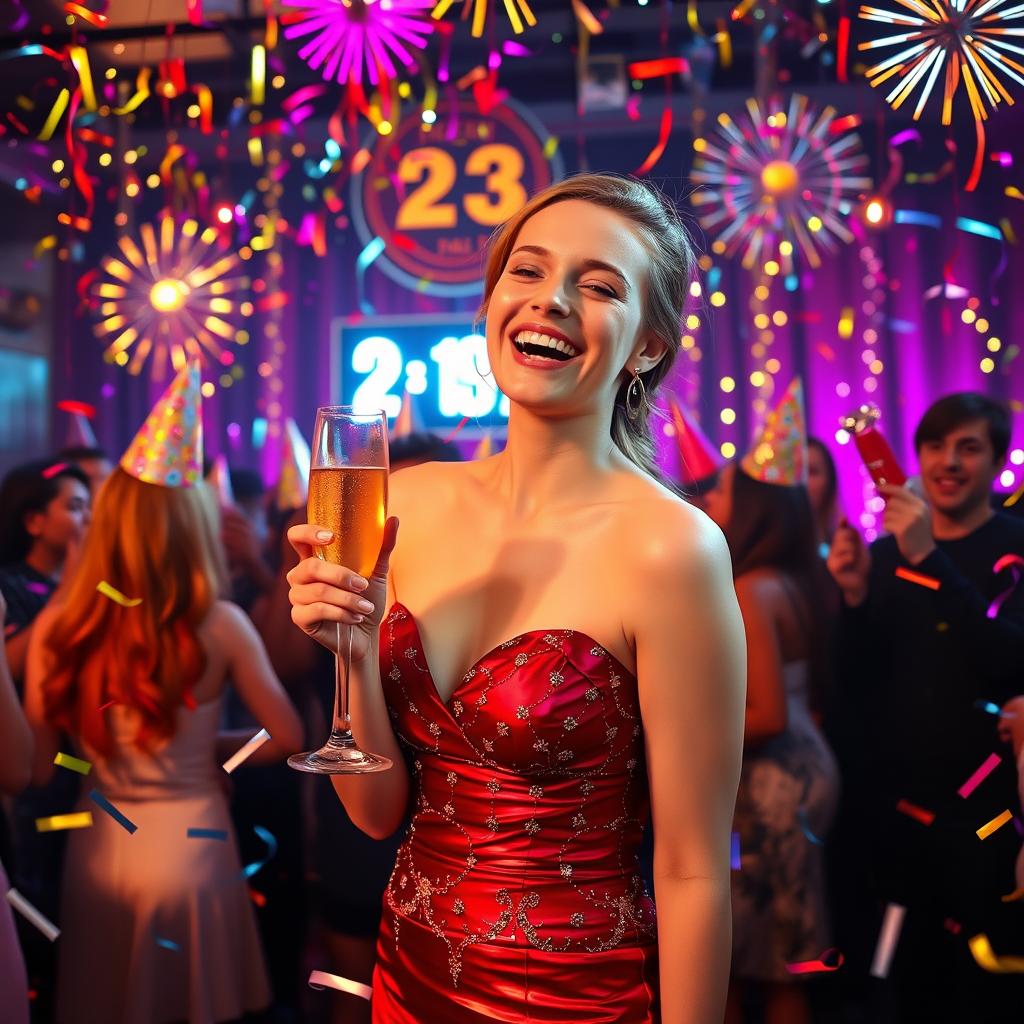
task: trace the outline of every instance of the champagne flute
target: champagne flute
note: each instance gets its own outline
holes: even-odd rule
[[[317,409],[313,438],[307,512],[309,523],[333,530],[332,541],[316,549],[318,557],[345,566],[368,579],[373,572],[382,543],[387,505],[388,455],[386,414],[382,411],[368,412],[345,406],[330,406]],[[287,763],[296,770],[318,774],[360,774],[390,769],[391,759],[359,749],[351,733],[349,710],[349,686],[353,627],[338,623],[335,662],[335,700],[331,735],[319,750],[290,756]]]

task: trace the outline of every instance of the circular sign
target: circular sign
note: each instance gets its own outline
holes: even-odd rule
[[[392,134],[378,137],[369,162],[352,180],[352,210],[354,224],[364,246],[378,236],[386,244],[375,265],[402,286],[435,295],[458,296],[479,293],[482,283],[484,246],[495,228],[515,214],[531,195],[563,176],[554,141],[529,112],[507,100],[484,115],[472,101],[459,99],[453,107],[442,108],[436,124],[425,124],[419,111],[402,120]]]

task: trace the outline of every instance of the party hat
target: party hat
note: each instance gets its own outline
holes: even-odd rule
[[[202,426],[200,389],[201,379],[199,359],[192,359],[180,371],[157,402],[121,459],[121,468],[141,481],[172,487],[193,487],[202,479]]]
[[[743,458],[740,466],[748,476],[766,483],[789,485],[806,483],[808,462],[806,422],[804,412],[802,380],[798,377],[793,379],[775,409],[769,414],[757,443]]]
[[[411,393],[407,389],[403,395],[401,409],[390,430],[390,438],[396,438],[406,436],[420,431],[422,427],[415,409]]]
[[[714,447],[697,425],[688,418],[673,398],[669,397],[668,403],[675,431],[675,437],[681,463],[681,484],[685,490],[689,491],[716,474],[720,467]]]
[[[218,504],[223,508],[232,507],[235,503],[228,464],[225,454],[221,453],[217,455],[206,478],[206,481],[218,498]]]
[[[281,470],[277,486],[276,499],[277,508],[282,511],[300,508],[306,505],[308,493],[308,480],[310,471],[311,451],[297,424],[292,418],[287,418],[282,438]]]
[[[97,448],[98,442],[94,431],[88,418],[82,412],[71,412],[65,437],[65,447],[74,448],[80,447]]]

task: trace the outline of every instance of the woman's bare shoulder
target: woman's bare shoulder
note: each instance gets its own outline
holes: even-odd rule
[[[471,482],[471,463],[451,462],[429,462],[400,469],[390,475],[388,487],[389,513],[402,518],[416,517],[427,508],[437,508],[454,502]]]

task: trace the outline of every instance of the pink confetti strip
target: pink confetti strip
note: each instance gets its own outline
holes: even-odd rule
[[[970,796],[978,786],[995,768],[1002,760],[998,754],[992,753],[982,764],[962,785],[958,790],[959,796],[965,799]]]
[[[903,922],[906,912],[906,907],[896,903],[889,903],[886,908],[870,971],[872,977],[883,979],[888,976],[896,946],[898,942]]]
[[[308,982],[310,987],[319,990],[328,988],[358,996],[367,1000],[371,1000],[372,992],[372,987],[329,973],[317,970],[312,970]]]

